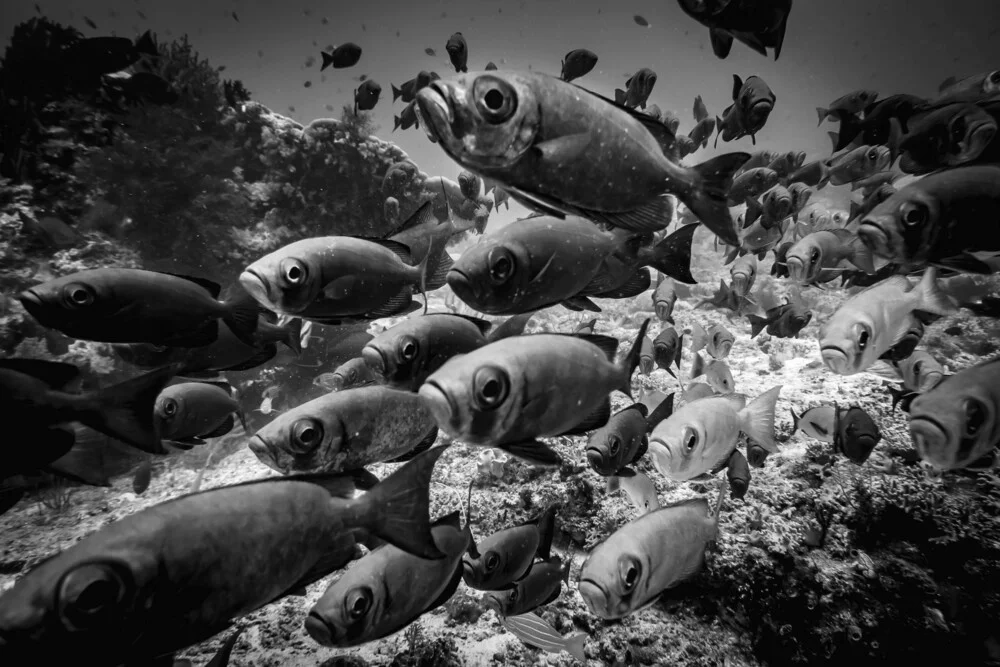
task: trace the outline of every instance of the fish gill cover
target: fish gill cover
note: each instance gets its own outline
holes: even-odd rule
[[[91,37],[40,15],[14,27],[0,70],[2,154],[0,158],[0,411],[8,428],[0,487],[0,663],[76,659],[115,666],[165,655],[176,664],[536,665],[543,649],[549,664],[874,665],[896,660],[1000,665],[1000,478],[996,473],[998,289],[991,243],[975,231],[985,209],[998,219],[996,122],[1000,74],[951,77],[928,99],[863,90],[816,102],[820,122],[839,122],[834,156],[768,150],[788,90],[771,89],[748,63],[794,56],[785,40],[790,4],[682,1],[692,39],[741,73],[721,93],[729,108],[696,103],[693,119],[656,107],[672,81],[639,64],[597,98],[565,81],[602,74],[596,53],[577,47],[562,63],[564,81],[510,69],[502,55],[485,51],[473,26],[420,39],[410,81],[378,84],[371,22],[348,41],[309,50],[310,92],[332,77],[351,77],[341,116],[302,123],[273,110],[199,54],[186,36]],[[486,169],[503,131],[477,122],[506,114],[510,92],[531,97],[557,136],[535,136],[526,162]],[[422,130],[456,163],[450,177],[430,176],[384,134],[371,110],[393,105],[397,131]],[[585,178],[606,164],[635,165],[644,177],[670,175],[675,191],[617,191],[610,205]],[[640,164],[575,130],[572,114],[598,111],[612,137],[624,127],[642,139]],[[501,228],[490,216],[508,197],[540,214]],[[717,161],[698,156],[712,134],[739,147]],[[619,465],[596,469],[586,450],[594,437]],[[385,386],[388,368],[410,370],[423,386]],[[629,10],[622,20],[651,33],[662,26]],[[240,29],[253,18],[225,10],[225,20]],[[144,567],[147,548],[170,567]],[[501,304],[486,316],[468,302]],[[168,579],[190,565],[191,581]],[[100,35],[101,16],[82,21]]]

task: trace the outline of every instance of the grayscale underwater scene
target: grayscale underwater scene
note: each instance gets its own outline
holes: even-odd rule
[[[0,422],[0,664],[126,667],[443,667],[500,665],[742,667],[1000,664],[1000,4],[993,0],[634,0],[291,1],[11,0],[0,14]]]

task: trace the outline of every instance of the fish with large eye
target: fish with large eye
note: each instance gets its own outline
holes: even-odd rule
[[[882,281],[853,296],[843,303],[820,329],[818,338],[823,361],[830,370],[841,375],[851,375],[865,370],[903,341],[911,330],[914,310],[942,316],[955,311],[956,307],[953,301],[942,292],[937,282],[937,270],[928,267],[919,283],[914,285],[906,277],[897,275]]]
[[[437,520],[430,528],[434,543],[446,557],[435,560],[422,560],[392,545],[371,552],[352,565],[341,577],[329,586],[310,611],[305,621],[305,629],[312,639],[321,645],[342,648],[360,645],[389,635],[443,604],[451,597],[461,580],[461,559],[469,543],[469,532],[463,529],[457,511]],[[421,576],[412,576],[418,570]]]
[[[719,513],[725,494],[725,482],[720,490],[714,513],[710,511],[708,502],[704,497],[682,501],[647,513],[621,527],[593,549],[582,566],[578,590],[591,613],[603,619],[619,619],[646,607],[664,591],[685,581],[701,569],[707,545],[717,538]],[[656,563],[654,568],[644,568],[642,563]]]
[[[250,431],[246,423],[246,418],[232,387],[226,383],[184,382],[166,387],[157,398],[154,410],[154,416],[158,431],[163,439],[185,446],[204,444],[205,439],[219,437],[232,431],[238,418],[248,436]]]
[[[522,578],[529,570],[537,557],[546,562],[550,557],[551,544],[555,528],[555,506],[549,508],[530,521],[498,531],[482,540],[478,545],[472,540],[462,562],[463,576],[466,585],[477,590],[503,590]]]
[[[539,607],[555,601],[561,593],[563,581],[567,583],[571,562],[567,560],[565,564],[558,555],[533,564],[528,572],[519,580],[512,584],[512,589],[505,591],[491,591],[484,596],[483,601],[487,606],[495,610],[500,617],[516,616],[529,613]]]
[[[944,379],[927,391],[914,398],[910,404],[910,432],[915,448],[922,459],[941,470],[948,470],[969,467],[992,451],[996,441],[997,420],[1000,408],[997,401],[998,391],[998,360],[991,360],[974,365]]]

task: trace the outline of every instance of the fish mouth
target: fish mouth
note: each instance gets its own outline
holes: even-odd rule
[[[802,260],[797,257],[786,257],[785,263],[790,279],[797,283],[804,283],[806,280],[806,275],[805,266]]]
[[[722,343],[718,346],[719,358],[724,358],[728,356],[731,351],[733,343],[728,341]]]
[[[660,303],[655,304],[655,311],[657,316],[661,321],[668,322],[672,323],[672,315],[670,306],[666,304]]]
[[[462,301],[483,312],[490,312],[484,308],[484,304],[480,303],[479,294],[476,283],[460,270],[452,267],[448,272],[446,276],[446,281],[449,286]]]
[[[385,356],[378,348],[368,345],[361,351],[361,356],[365,363],[372,372],[380,376],[384,377],[387,366]]]
[[[274,304],[271,298],[269,283],[258,273],[253,268],[248,268],[242,272],[239,277],[239,281],[242,286],[252,297],[264,306],[273,307]]]
[[[476,582],[475,575],[475,570],[472,564],[463,558],[462,564],[463,576],[465,583],[471,587]]]
[[[974,159],[979,156],[986,147],[991,144],[997,132],[997,123],[991,119],[981,119],[979,120],[970,122],[967,132],[968,140],[959,142],[960,154],[959,152],[960,161],[963,162]]]
[[[491,592],[483,596],[483,602],[487,608],[492,609],[499,616],[503,616],[503,607],[501,602],[497,596]]]
[[[336,629],[315,611],[311,611],[308,615],[304,623],[307,634],[315,641],[321,645],[326,646],[335,646],[336,636]]]
[[[330,390],[331,392],[335,392],[340,391],[345,388],[345,379],[343,375],[336,374],[329,380]]]
[[[739,296],[746,296],[748,289],[748,277],[744,275],[734,275],[731,279],[731,290]]]
[[[608,593],[602,584],[590,578],[584,578],[579,581],[578,590],[586,605],[593,614],[599,617],[607,619],[611,617],[608,607],[609,605]]]
[[[284,474],[286,471],[279,466],[266,442],[259,436],[259,435],[255,435],[248,441],[248,447],[257,457],[260,461],[277,472]]]
[[[417,92],[416,97],[417,104],[415,108],[421,121],[421,126],[430,140],[434,142],[445,139],[449,134],[453,134],[453,127],[455,116],[450,101],[450,93],[446,84],[435,81]]]
[[[443,389],[438,383],[432,380],[428,380],[418,389],[418,394],[423,400],[439,425],[450,423],[453,417],[457,417],[459,413],[458,408],[450,394]]]
[[[28,313],[34,318],[38,320],[44,306],[42,299],[33,289],[29,289],[22,292],[17,298]]]
[[[599,473],[603,472],[605,465],[605,458],[603,452],[599,449],[595,447],[591,447],[586,449],[586,457],[592,468]]]
[[[948,430],[937,420],[929,416],[911,417],[910,426],[911,438],[918,453],[923,460],[940,469],[951,469],[955,463],[947,454],[947,446],[949,441]]]
[[[647,357],[645,357],[640,359],[639,364],[640,373],[644,375],[648,375],[652,372],[654,368],[654,364],[653,360]]]
[[[849,375],[854,373],[850,363],[850,357],[847,352],[837,346],[823,346],[820,351],[824,364],[833,372],[840,375]]]
[[[862,243],[874,253],[880,256],[888,258],[891,256],[889,248],[889,235],[879,223],[876,218],[870,217],[865,217],[860,222],[857,230],[857,234]]]

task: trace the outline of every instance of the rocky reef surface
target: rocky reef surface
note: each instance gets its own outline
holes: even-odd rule
[[[445,453],[435,470],[433,514],[437,516],[465,506],[466,490],[472,485],[472,527],[477,539],[558,504],[555,549],[573,559],[571,585],[541,613],[559,632],[586,631],[588,665],[879,665],[894,662],[1000,664],[1000,479],[995,472],[930,474],[916,462],[903,414],[893,411],[880,381],[868,375],[837,377],[822,368],[815,340],[818,328],[846,295],[839,288],[805,294],[815,317],[798,339],[750,338],[749,324],[713,309],[694,308],[727,273],[708,233],[698,231],[693,271],[700,284],[675,310],[678,328],[720,322],[737,336],[729,358],[737,390],[752,397],[781,384],[777,429],[781,450],[756,469],[747,496],[723,503],[720,537],[701,576],[621,622],[601,622],[588,613],[574,582],[587,551],[636,514],[625,494],[611,495],[586,463],[580,436],[552,439],[566,463],[557,471],[542,471],[512,460],[493,470],[479,464],[480,450],[456,444]],[[317,120],[305,127],[250,100],[238,82],[226,82],[183,41],[162,45],[157,71],[180,92],[175,105],[116,106],[103,100],[101,88],[57,92],[41,87],[20,115],[4,117],[4,133],[31,127],[19,136],[31,155],[7,161],[0,193],[0,344],[4,355],[65,360],[84,367],[91,386],[133,373],[105,344],[76,341],[36,326],[11,296],[36,282],[93,266],[134,266],[203,274],[225,284],[250,260],[293,239],[324,234],[386,234],[399,221],[385,218],[386,197],[399,201],[399,220],[442,191],[449,199],[457,227],[468,229],[483,221],[480,204],[466,201],[453,181],[424,174],[396,145],[373,137],[362,116]],[[246,628],[233,653],[231,665],[570,665],[572,657],[534,651],[515,639],[463,584],[450,602],[395,636],[344,652],[316,646],[303,630],[305,614],[336,574],[311,586],[306,597],[289,597],[237,621]],[[223,439],[210,463],[205,446],[156,458],[151,486],[138,496],[129,474],[137,459],[124,456],[105,488],[48,482],[0,518],[0,588],[5,588],[39,561],[118,518],[188,491],[203,468],[202,489],[275,474],[256,460],[238,429]],[[789,412],[833,400],[864,407],[878,422],[884,438],[867,463],[858,467],[793,429]],[[272,407],[278,411],[313,397],[315,377],[339,364],[316,342],[297,358],[280,356],[262,369],[231,375],[253,424],[267,422],[260,396],[268,386],[281,389]],[[923,344],[955,369],[997,352],[997,322],[963,313],[928,326]],[[5,56],[2,85],[9,86],[28,53],[74,37],[71,30],[38,18],[18,28]],[[629,301],[599,300],[597,332],[617,337],[626,350],[645,317],[654,317],[649,292]],[[638,467],[655,481],[662,503],[717,491],[717,483],[669,484],[644,460]],[[585,317],[557,307],[535,315],[527,331],[572,331]],[[634,390],[674,391],[679,383],[661,369],[634,381]],[[430,310],[470,313],[446,287],[430,297]],[[185,652],[197,665],[206,663],[226,634]],[[73,234],[54,234],[47,218],[59,219]],[[762,287],[770,287],[769,260],[760,266]],[[380,479],[396,466],[383,464],[371,469]],[[389,318],[370,326],[374,332],[398,321]],[[317,338],[335,334],[316,326]],[[615,409],[628,404],[616,394]]]

